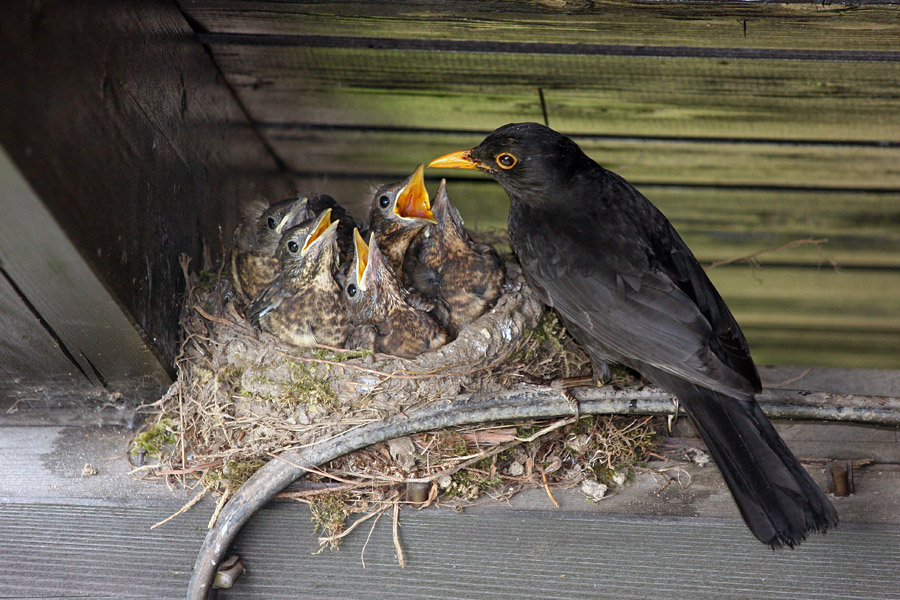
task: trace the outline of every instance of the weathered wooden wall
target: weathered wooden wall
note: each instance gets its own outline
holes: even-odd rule
[[[667,213],[703,261],[712,263],[803,239],[829,240],[762,255],[760,270],[743,263],[710,271],[743,325],[760,363],[899,367],[900,359],[900,9],[888,3],[869,4],[531,1],[271,2],[196,0],[109,3],[20,2],[0,6],[0,143],[4,150],[2,197],[7,218],[0,227],[3,391],[22,387],[22,381],[78,382],[91,391],[166,368],[176,354],[182,281],[177,257],[185,251],[199,263],[203,245],[219,252],[219,226],[228,237],[240,202],[257,197],[280,198],[294,191],[329,191],[350,204],[358,203],[372,184],[405,176],[418,162],[477,143],[488,131],[508,121],[542,120],[575,138],[598,161],[630,179]],[[501,227],[507,205],[502,189],[476,173],[451,173],[450,192],[471,226]],[[52,260],[69,241],[68,262]],[[27,211],[36,196],[47,214]]]
[[[711,275],[742,323],[759,362],[900,368],[900,8],[882,3],[874,4],[542,1],[256,2],[233,0],[179,0],[182,7],[268,142],[306,191],[327,191],[353,203],[373,183],[402,177],[421,161],[478,143],[487,132],[506,122],[549,119],[550,126],[571,135],[605,166],[626,176],[667,213],[702,261],[712,263],[803,239],[828,239],[821,247],[806,245],[761,256],[762,270],[744,264],[713,269]],[[505,194],[480,174],[437,172],[451,179],[449,191],[470,225],[499,227],[505,218]]]
[[[85,389],[130,389],[144,375],[160,385],[178,350],[178,322],[184,285],[178,256],[187,252],[199,266],[204,244],[214,255],[221,252],[219,226],[230,236],[239,202],[259,196],[284,197],[294,190],[174,2],[162,0],[143,2],[27,2],[23,0],[0,3],[0,143],[8,156],[0,186],[4,216],[0,231],[4,315],[0,322],[0,392],[39,397],[51,394],[45,384],[53,380],[76,395]]]

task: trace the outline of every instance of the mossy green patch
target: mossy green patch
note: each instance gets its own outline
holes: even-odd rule
[[[142,449],[151,457],[160,458],[163,454],[164,446],[177,443],[176,430],[177,426],[175,420],[171,417],[162,417],[158,422],[151,426],[145,431],[134,436],[132,443],[131,453],[135,453]]]

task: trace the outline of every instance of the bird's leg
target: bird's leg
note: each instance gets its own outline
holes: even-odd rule
[[[560,391],[568,403],[572,404],[576,417],[576,421],[580,419],[580,405],[578,400],[569,390],[569,388],[593,385],[597,387],[601,387],[608,383],[611,379],[611,370],[609,364],[604,361],[591,358],[592,364],[593,374],[589,376],[561,377],[552,379],[531,378],[533,383],[537,385],[543,385]]]

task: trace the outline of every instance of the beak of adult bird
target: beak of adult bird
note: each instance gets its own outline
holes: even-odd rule
[[[472,157],[472,149],[467,149],[442,156],[433,160],[429,163],[428,167],[445,168],[477,169],[490,170],[487,166],[478,161]]]
[[[428,193],[424,183],[424,164],[419,164],[415,171],[410,177],[404,188],[399,192],[394,208],[395,213],[402,218],[410,218],[423,219],[433,223],[436,222],[431,210]]]
[[[325,240],[330,239],[336,234],[336,230],[339,220],[331,221],[330,217],[332,209],[328,208],[319,215],[312,231],[307,238],[301,251],[304,256],[313,246]]]

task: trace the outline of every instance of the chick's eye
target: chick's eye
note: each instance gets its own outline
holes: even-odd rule
[[[390,198],[386,195],[381,195],[378,200],[380,208],[386,208],[389,206],[390,202]]]
[[[273,230],[276,229],[277,224],[274,218],[270,216],[269,218],[268,216],[267,224],[268,228]]]
[[[352,297],[356,295],[357,291],[357,287],[356,285],[351,283],[347,287],[347,292],[348,296]]]
[[[287,247],[289,252],[294,253],[295,253],[299,251],[299,244],[295,241],[292,240],[288,242]]]
[[[509,153],[499,153],[495,158],[496,161],[501,168],[505,169],[509,169],[513,167],[519,161],[516,157]]]

